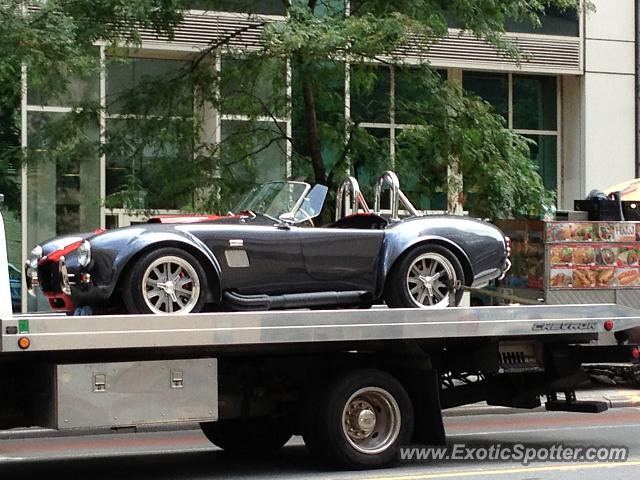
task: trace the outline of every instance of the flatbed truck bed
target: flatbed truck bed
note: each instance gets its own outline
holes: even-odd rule
[[[36,426],[70,432],[131,429],[160,425],[200,424],[205,435],[219,447],[237,453],[265,452],[278,449],[294,434],[301,434],[312,453],[330,464],[348,468],[373,468],[393,464],[402,445],[445,443],[442,409],[478,402],[522,408],[537,408],[546,398],[547,409],[598,413],[607,407],[603,402],[580,402],[574,395],[576,386],[586,379],[584,363],[635,362],[639,353],[636,345],[602,346],[597,343],[600,336],[640,326],[640,311],[614,304],[487,307],[463,307],[440,309],[367,309],[307,310],[169,315],[64,316],[45,314],[11,314],[8,279],[0,274],[0,429]],[[5,237],[0,216],[0,270],[6,263]]]

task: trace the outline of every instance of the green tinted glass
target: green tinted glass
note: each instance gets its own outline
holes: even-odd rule
[[[578,37],[580,33],[578,12],[573,8],[562,10],[557,7],[547,5],[545,14],[540,17],[541,25],[537,27],[533,25],[530,21],[522,21],[518,22],[507,20],[506,25],[506,30],[510,32],[527,33]]]
[[[352,144],[353,147],[351,156],[352,170],[353,174],[358,180],[363,193],[367,200],[373,201],[373,187],[377,179],[382,173],[382,172],[391,168],[390,151],[390,134],[389,129],[381,128],[360,128],[353,133]]]
[[[107,106],[108,113],[149,114],[180,116],[191,116],[193,111],[193,86],[189,79],[191,62],[179,60],[136,58],[110,58],[107,62],[106,82]]]
[[[47,71],[46,74],[27,75],[27,105],[71,107],[84,102],[98,102],[100,98],[99,93],[100,63],[99,49],[95,48],[87,55],[91,63],[81,67],[65,65],[60,61],[54,72]]]
[[[519,129],[557,130],[557,81],[555,76],[535,76],[513,75],[513,114],[514,128]]]
[[[544,185],[547,189],[557,191],[557,135],[527,135],[526,137],[531,139],[537,143],[530,146],[531,159],[538,168],[538,170],[543,180]]]
[[[401,188],[416,208],[424,210],[447,210],[447,195],[446,191],[447,179],[447,169],[446,162],[438,161],[431,142],[418,142],[411,138],[414,129],[396,129],[396,144],[395,169],[400,181]]]
[[[29,82],[28,83],[27,101],[29,105],[71,107],[83,102],[99,102],[99,75],[98,70],[81,75],[73,75],[69,80],[63,92],[58,94],[49,94],[43,93],[43,89]]]
[[[351,71],[351,116],[354,121],[359,122],[371,122],[388,123],[390,119],[390,72],[388,67],[381,66],[353,65]]]
[[[29,155],[33,161],[29,163],[28,172],[29,238],[32,243],[40,241],[52,236],[89,230],[99,227],[100,223],[100,169],[99,157],[95,146],[99,139],[97,123],[86,126],[85,131],[69,142],[61,133],[66,131],[65,122],[69,120],[68,114],[31,112],[28,117]],[[67,152],[64,157],[54,157],[54,150],[61,150]]]
[[[194,190],[203,171],[194,162],[192,150],[193,134],[193,124],[187,120],[182,120],[127,118],[129,119],[109,119],[107,123],[106,204],[108,208],[146,209],[178,209],[190,204]],[[180,175],[176,175],[176,165],[180,165]]]
[[[316,119],[320,133],[319,138],[324,164],[329,172],[337,160],[343,157],[345,142],[345,127],[344,123],[345,107],[345,66],[343,62],[318,62],[304,70],[292,68],[292,126],[294,142],[294,155],[292,159],[292,172],[294,176],[310,177],[311,173],[308,168],[310,152],[307,124],[309,119],[303,95],[305,81],[310,80],[314,94]]]
[[[425,86],[421,78],[423,74],[421,70],[409,68],[397,68],[395,71],[395,91],[396,123],[413,124],[418,123],[416,116],[416,111],[412,110],[411,106],[426,101],[428,96]]]
[[[463,88],[469,92],[479,96],[494,107],[495,111],[506,119],[508,111],[508,75],[499,73],[465,71],[463,75]]]
[[[221,64],[220,95],[223,113],[252,116],[263,115],[272,115],[281,116],[286,112],[286,71],[285,64],[282,60],[252,57],[248,58],[223,57]]]
[[[345,8],[345,0],[318,0],[314,11],[315,15],[320,16],[326,15],[327,16],[333,16],[340,15],[344,14]],[[308,0],[294,0],[291,4],[299,4],[308,5]]]

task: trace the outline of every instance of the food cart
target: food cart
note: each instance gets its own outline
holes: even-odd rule
[[[511,270],[497,286],[497,295],[492,303],[516,303],[520,300],[554,305],[612,303],[640,309],[640,198],[631,197],[639,192],[640,180],[630,186],[622,190],[616,185],[614,198],[593,198],[575,201],[576,210],[562,212],[553,220],[504,220],[495,223],[512,239]],[[585,367],[592,379],[609,383],[629,383],[640,386],[640,370],[636,364],[595,364]],[[621,342],[640,344],[640,329],[634,329],[601,338],[598,343],[611,345]]]
[[[500,286],[501,292],[550,304],[589,303],[614,303],[640,308],[640,222],[630,221],[573,221],[507,220],[496,223],[512,240],[512,267]]]

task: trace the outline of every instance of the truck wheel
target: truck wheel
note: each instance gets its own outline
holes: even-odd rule
[[[403,387],[394,377],[383,371],[367,369],[353,371],[329,385],[321,391],[316,389],[315,398],[307,404],[317,411],[303,411],[303,438],[312,453],[340,467],[352,469],[362,469],[382,467],[396,461],[399,447],[408,444],[411,439],[414,425],[413,407],[408,395]]]
[[[167,247],[152,251],[137,259],[128,273],[123,284],[123,300],[128,313],[176,314],[195,313],[199,312],[204,308],[206,293],[206,276],[199,262],[189,253],[176,248]]]
[[[282,417],[269,417],[267,418],[221,420],[216,422],[200,423],[201,429],[209,441],[220,448],[232,454],[249,454],[256,455],[273,453],[285,445],[293,435],[292,422]]]
[[[459,289],[455,291],[454,299],[450,299],[450,286],[458,281],[464,284],[464,273],[460,262],[454,254],[446,248],[439,245],[421,245],[410,251],[393,266],[387,278],[385,286],[385,300],[388,306],[394,308],[439,308],[458,305],[462,298],[463,291]]]

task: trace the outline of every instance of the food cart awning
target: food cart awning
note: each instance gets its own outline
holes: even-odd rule
[[[621,200],[630,201],[640,201],[640,178],[635,178],[627,181],[616,184],[603,190],[605,194],[609,195],[612,193],[620,191],[621,193]]]

